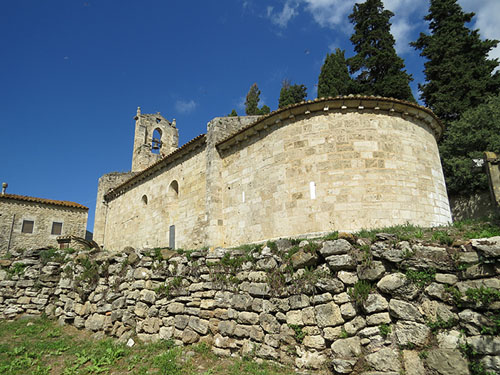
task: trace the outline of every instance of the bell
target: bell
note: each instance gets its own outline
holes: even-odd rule
[[[156,138],[153,138],[152,143],[152,150],[159,150],[161,148],[161,144],[162,144],[160,140]]]

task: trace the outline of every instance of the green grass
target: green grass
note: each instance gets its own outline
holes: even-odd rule
[[[289,327],[294,330],[295,334],[295,339],[298,341],[296,342],[302,343],[303,340],[305,336],[306,335],[301,326],[292,324],[288,324]]]
[[[421,288],[425,288],[428,285],[434,281],[436,272],[433,268],[431,268],[424,270],[420,271],[411,269],[406,270],[406,275],[407,279]]]
[[[391,327],[389,324],[383,323],[380,325],[379,326],[379,331],[382,337],[386,338],[392,331]]]
[[[295,371],[287,367],[280,367],[266,362],[258,363],[252,358],[241,359],[217,357],[208,344],[201,343],[185,347],[176,347],[172,341],[164,340],[150,344],[137,344],[132,348],[116,343],[113,339],[92,340],[88,331],[79,331],[70,326],[60,327],[53,321],[43,318],[31,318],[12,321],[0,321],[0,374],[5,375],[90,375],[94,374],[113,375],[123,374],[132,375],[254,375],[285,375]]]
[[[398,241],[410,241],[419,240],[437,243],[441,245],[445,245],[452,246],[456,240],[466,240],[474,238],[487,238],[496,236],[500,236],[500,227],[499,223],[496,219],[491,221],[485,220],[473,220],[457,221],[450,225],[432,228],[426,228],[417,226],[407,223],[407,224],[369,230],[364,229],[353,234],[357,237],[371,239],[373,242],[376,238],[376,234],[381,233],[393,234]]]
[[[368,281],[362,280],[360,280],[355,283],[353,287],[348,290],[348,293],[351,298],[355,301],[357,305],[361,305],[365,302],[373,287]]]

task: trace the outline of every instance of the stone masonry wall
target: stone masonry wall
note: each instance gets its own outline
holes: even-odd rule
[[[500,237],[471,241],[447,247],[398,240],[392,235],[381,233],[372,239],[357,239],[348,234],[332,240],[322,239],[305,241],[280,240],[261,246],[245,246],[238,249],[218,249],[214,251],[130,250],[122,253],[92,252],[71,253],[47,250],[13,253],[11,258],[0,260],[0,316],[11,319],[21,314],[46,314],[64,323],[95,332],[95,336],[111,335],[124,342],[132,338],[147,341],[170,339],[181,345],[202,341],[210,344],[217,355],[250,355],[312,369],[328,367],[334,374],[393,375],[422,375],[426,374],[455,375],[471,374],[468,365],[495,373],[500,372]]]
[[[315,100],[285,107],[265,116],[216,118],[207,124],[207,134],[197,137],[179,149],[179,153],[166,158],[152,169],[148,169],[123,184],[117,193],[110,195],[107,206],[97,199],[95,232],[97,242],[110,250],[119,251],[128,245],[137,248],[170,246],[169,228],[175,225],[175,247],[188,248],[207,246],[212,248],[234,246],[287,236],[317,236],[334,230],[351,232],[367,228],[377,228],[409,223],[425,227],[445,225],[451,222],[451,214],[436,141],[443,131],[443,126],[430,111],[417,105],[392,99],[373,97],[350,96]],[[173,180],[179,183],[178,201],[172,202],[169,197],[169,186]],[[155,115],[139,115],[135,144],[143,139],[140,120],[148,116],[155,121]]]
[[[93,240],[101,246],[104,246],[105,234],[105,230],[107,211],[107,204],[104,200],[104,196],[110,189],[114,188],[134,176],[137,173],[131,172],[114,172],[103,175],[99,179],[98,184],[94,225]]]
[[[129,246],[138,248],[153,247],[164,247],[169,246],[169,227],[175,224],[175,247],[190,248],[200,247],[204,244],[205,206],[205,164],[206,152],[204,146],[179,159],[167,168],[143,181],[139,182],[134,188],[108,202],[107,206],[104,245],[107,250],[120,251]],[[178,192],[174,192],[171,184],[176,181]]]
[[[205,229],[206,237],[206,241],[205,245],[215,246],[219,246],[223,245],[224,232],[225,230],[222,209],[223,186],[222,175],[222,163],[220,155],[215,146],[217,142],[249,125],[258,120],[260,116],[236,116],[234,117],[219,117],[215,118],[207,124],[206,172],[206,182],[205,205],[207,223]]]
[[[51,235],[53,221],[63,223],[61,236],[73,235],[84,238],[87,223],[88,211],[76,208],[32,202],[17,200],[2,200],[0,203],[0,254],[4,253],[8,250],[9,238],[12,230],[12,235],[10,243],[10,249],[18,249],[37,248],[41,246],[58,246],[57,239],[58,235]],[[33,233],[22,233],[23,220],[29,220],[34,222]],[[12,227],[13,219],[14,217],[14,226]]]
[[[454,221],[458,221],[470,219],[482,219],[495,216],[497,212],[494,201],[491,199],[491,195],[489,191],[481,191],[465,196],[456,195],[449,197],[451,212]]]
[[[135,127],[134,146],[131,172],[139,172],[143,170],[159,160],[164,156],[169,154],[178,148],[178,130],[175,126],[175,121],[171,123],[158,113],[156,114],[142,114],[138,111],[136,118],[135,116],[136,123]],[[161,139],[162,144],[158,153],[152,153],[152,142],[155,128],[159,130],[161,134]]]
[[[452,221],[435,135],[423,121],[382,111],[375,112],[318,112],[286,119],[245,139],[238,145],[221,153],[222,162],[221,183],[224,226],[224,247],[284,236],[292,236],[333,231],[357,231],[363,228],[379,228],[408,222],[425,227],[444,225]]]

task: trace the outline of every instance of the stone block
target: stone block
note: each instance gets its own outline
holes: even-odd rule
[[[418,309],[415,305],[404,301],[392,298],[390,301],[388,306],[390,315],[398,319],[405,320],[409,320],[423,323],[424,321],[422,315]]]
[[[377,312],[386,311],[388,307],[388,303],[386,299],[384,297],[379,294],[375,293],[370,293],[362,305],[365,312],[369,314],[372,313]]]
[[[302,311],[300,310],[291,310],[286,313],[286,320],[287,324],[294,325],[298,325],[302,326],[304,324],[302,318]]]
[[[337,326],[345,322],[343,318],[341,314],[340,309],[334,302],[328,302],[330,303],[315,306],[316,321],[319,327]]]
[[[238,315],[237,321],[240,323],[245,324],[251,324],[249,325],[257,324],[259,321],[259,316],[257,313],[249,312],[240,312]]]
[[[332,241],[325,241],[321,249],[319,250],[322,256],[325,258],[332,255],[339,255],[346,254],[352,249],[352,245],[344,239],[340,239]]]
[[[399,373],[402,369],[398,351],[394,349],[390,348],[385,348],[373,353],[365,356],[365,360],[368,365],[372,368],[377,371],[386,372],[394,372]]]
[[[405,346],[409,345],[413,345],[419,347],[425,345],[428,339],[430,333],[430,329],[426,325],[410,321],[398,321],[395,326],[394,332],[398,345]]]
[[[352,338],[340,339],[335,341],[331,346],[332,354],[334,358],[340,358],[344,359],[353,358],[360,356],[362,352],[361,350],[360,337],[350,337]]]
[[[458,349],[434,349],[429,351],[425,362],[428,368],[432,370],[441,375],[469,375],[469,370],[467,361]]]

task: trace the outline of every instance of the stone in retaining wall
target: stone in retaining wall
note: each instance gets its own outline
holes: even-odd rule
[[[373,243],[350,236],[346,239],[302,241],[298,246],[287,240],[230,250],[176,252],[166,249],[136,251],[132,249],[120,254],[93,251],[70,254],[60,251],[28,251],[0,261],[0,314],[5,318],[13,318],[21,314],[46,314],[75,327],[92,331],[98,336],[110,335],[123,342],[134,336],[145,342],[170,339],[181,345],[203,342],[210,343],[216,355],[249,355],[311,369],[328,367],[336,374],[423,374],[427,373],[469,375],[468,361],[473,361],[494,373],[500,372],[500,348],[498,320],[500,309],[500,238],[473,240],[459,247],[449,248],[396,240],[392,236],[380,235]]]

